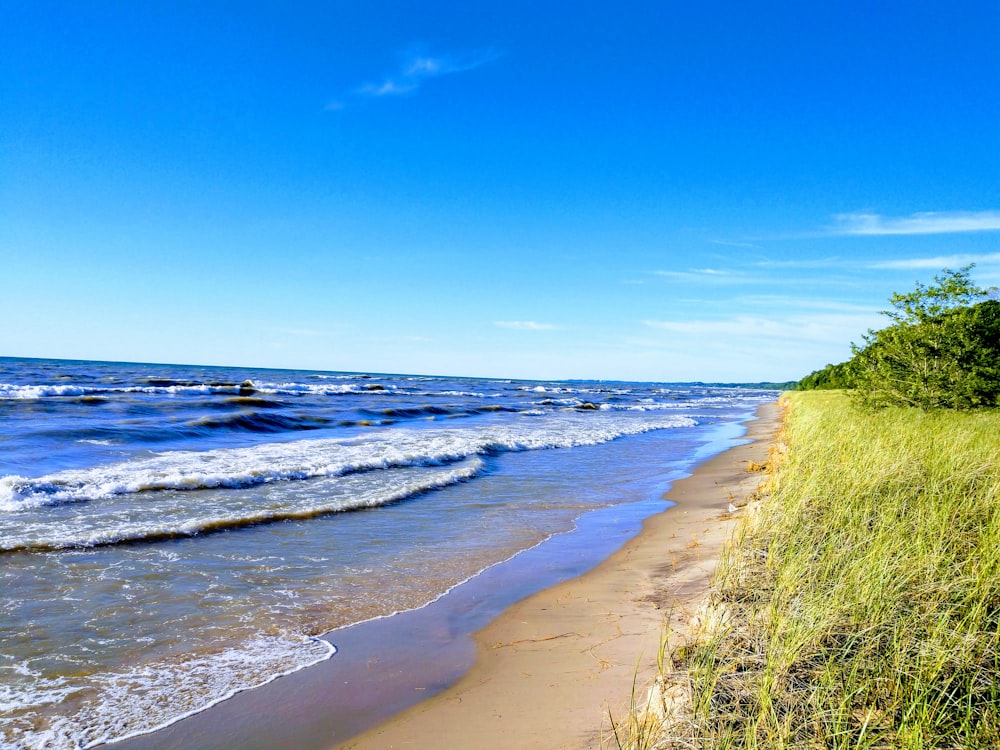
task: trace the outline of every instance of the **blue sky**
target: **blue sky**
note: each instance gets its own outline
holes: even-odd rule
[[[981,285],[1000,283],[1000,2],[483,2],[61,2],[0,0],[0,315],[0,355],[512,377],[735,381],[794,379],[847,356],[869,327],[880,327],[888,295],[972,261]]]

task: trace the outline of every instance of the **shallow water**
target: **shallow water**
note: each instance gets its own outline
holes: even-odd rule
[[[551,383],[0,359],[0,543],[4,597],[0,611],[0,741],[3,747],[78,747],[147,730],[276,676],[329,657],[334,649],[318,635],[337,627],[425,604],[485,568],[570,528],[590,509],[656,498],[693,464],[722,447],[719,441],[775,394],[722,388],[620,383]]]

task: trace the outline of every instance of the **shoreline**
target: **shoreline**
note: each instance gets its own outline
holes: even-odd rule
[[[657,656],[665,623],[675,632],[685,632],[688,618],[704,600],[721,551],[737,518],[728,511],[730,499],[744,497],[757,488],[762,476],[747,471],[748,462],[764,463],[781,420],[777,402],[759,406],[742,442],[696,466],[692,475],[676,482],[664,497],[676,506],[647,518],[640,533],[598,566],[576,578],[538,592],[512,606],[474,636],[477,646],[476,663],[456,684],[350,740],[330,746],[339,750],[441,746],[469,749],[543,747],[564,750],[580,750],[604,747],[612,732],[609,717],[623,718],[635,689],[635,700],[642,701],[656,673]]]
[[[509,651],[537,663],[527,644],[535,642],[541,655],[589,636],[575,630],[543,635],[519,633],[507,626],[530,601],[564,594],[552,594],[584,582],[622,557],[632,558],[631,548],[648,548],[647,537],[665,517],[675,536],[693,520],[682,518],[702,502],[687,503],[685,486],[724,457],[761,442],[759,432],[769,410],[777,414],[776,403],[761,405],[745,426],[741,444],[726,449],[695,466],[691,477],[675,481],[664,497],[592,512],[579,520],[591,530],[549,538],[545,554],[532,557],[531,550],[477,576],[475,585],[462,587],[422,608],[336,630],[321,636],[339,649],[336,657],[244,693],[162,729],[107,745],[124,750],[168,750],[198,746],[204,750],[264,749],[283,745],[304,748],[419,747],[437,743],[441,725],[433,717],[426,726],[406,727],[412,716],[430,715],[455,702],[454,694],[465,695],[469,682],[490,673],[496,651]],[[653,665],[663,617],[656,595],[635,597],[628,586],[601,593],[607,610],[642,609],[643,640],[601,632],[598,640],[619,641],[613,660],[575,650],[576,662],[554,667],[562,672],[587,669],[594,660],[602,666],[592,688],[615,696],[622,691],[611,686],[632,683],[639,654]],[[463,712],[470,727],[450,743],[457,747],[499,747],[492,728],[480,742],[471,744],[475,728],[485,724],[478,712]],[[585,716],[592,701],[581,700],[577,723],[594,734],[608,714],[606,705]],[[689,568],[689,558],[701,558],[700,547],[693,552],[681,549],[657,560],[673,559],[672,567]],[[555,691],[545,687],[530,701],[533,706],[549,705]],[[402,745],[384,735],[395,727],[411,736]],[[709,510],[715,516],[729,504],[727,494]],[[555,628],[558,605],[544,607]],[[603,613],[588,610],[582,617],[600,622]],[[594,743],[559,745],[543,740],[553,747],[594,747]],[[594,563],[593,539],[600,539],[599,562]],[[681,506],[665,513],[664,499]],[[620,615],[631,633],[632,615]],[[567,726],[559,720],[551,722],[565,734]],[[457,725],[464,722],[460,715],[446,720]],[[513,738],[511,748],[531,740]],[[745,458],[737,471],[757,481],[745,472]],[[557,561],[556,570],[539,570]],[[486,591],[503,591],[499,597]]]

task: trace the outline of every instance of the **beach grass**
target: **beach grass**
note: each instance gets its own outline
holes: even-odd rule
[[[657,747],[691,747],[693,738],[704,748],[1000,748],[1000,411],[959,412],[893,408],[865,411],[840,392],[816,391],[788,395],[785,426],[772,451],[771,472],[762,489],[762,500],[749,506],[717,571],[712,597],[719,627],[673,651],[673,661],[682,665],[691,684],[691,705],[684,726],[665,727]]]

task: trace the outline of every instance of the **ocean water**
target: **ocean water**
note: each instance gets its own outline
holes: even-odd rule
[[[653,499],[715,449],[774,392],[651,383],[541,382],[0,358],[0,748],[80,748],[150,731],[232,695],[336,655],[329,630],[423,605],[484,570],[574,528],[575,520],[592,509]]]

